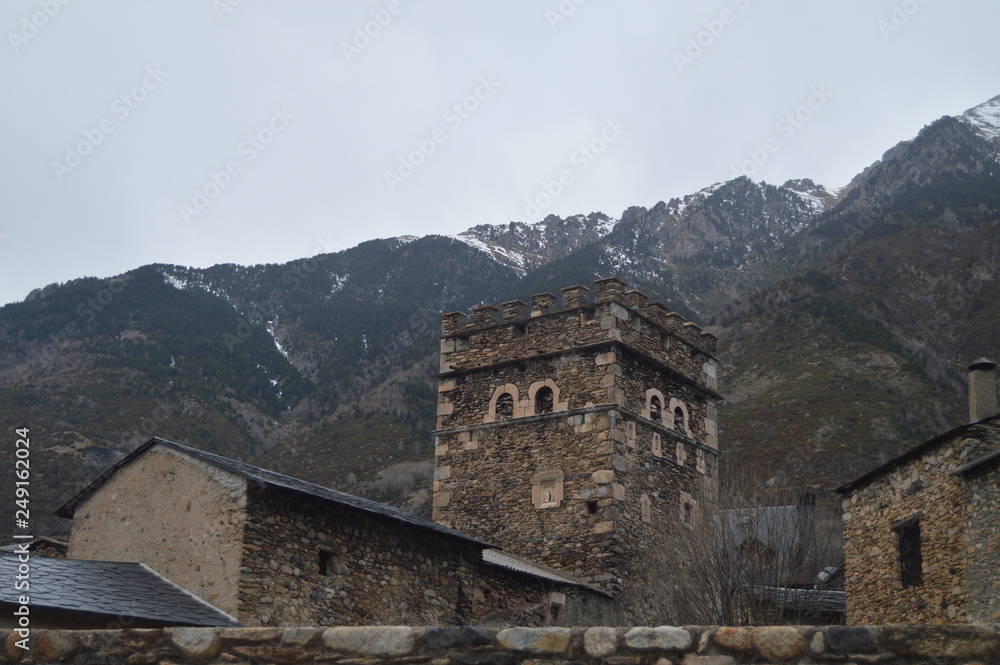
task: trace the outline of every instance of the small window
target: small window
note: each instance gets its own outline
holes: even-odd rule
[[[677,430],[684,430],[684,414],[682,409],[679,406],[674,409],[673,415],[674,429]]]
[[[903,588],[922,584],[922,560],[919,522],[915,520],[897,527],[901,573],[901,581]]]
[[[588,514],[597,514],[598,510],[598,501],[588,501],[586,502]]]
[[[680,517],[681,523],[689,527],[694,527],[697,521],[697,503],[691,494],[684,492],[680,492]]]
[[[513,418],[514,406],[514,397],[509,393],[505,393],[497,399],[495,410],[496,416],[496,420],[504,420]]]
[[[332,552],[321,550],[319,552],[319,571],[321,576],[331,576],[333,573],[333,563],[332,565],[333,557]]]
[[[556,481],[549,481],[541,483],[541,491],[540,508],[558,507],[559,503],[557,496]]]
[[[650,418],[655,421],[659,422],[662,418],[662,405],[659,398],[654,395],[650,400]]]
[[[546,386],[539,389],[535,395],[535,414],[551,413],[553,410],[554,397],[552,389]]]

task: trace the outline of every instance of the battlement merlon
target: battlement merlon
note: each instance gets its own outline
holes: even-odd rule
[[[511,352],[526,352],[530,354],[552,351],[611,338],[629,343],[644,340],[641,345],[655,356],[657,349],[647,347],[656,345],[654,332],[659,333],[662,345],[669,345],[664,335],[681,341],[708,358],[716,358],[718,338],[660,303],[649,303],[647,295],[637,290],[626,290],[627,284],[616,276],[595,280],[594,303],[588,303],[589,288],[579,284],[562,288],[562,309],[556,309],[557,296],[549,292],[532,295],[530,308],[521,300],[506,301],[499,307],[488,304],[472,308],[472,322],[464,312],[451,312],[442,315],[442,338],[462,337],[467,343],[442,345],[442,352],[449,353],[469,349],[469,342],[475,333],[490,333],[487,340],[494,352],[507,345],[512,345]],[[542,333],[551,343],[539,339],[531,340],[532,332]],[[557,332],[562,336],[552,337]]]

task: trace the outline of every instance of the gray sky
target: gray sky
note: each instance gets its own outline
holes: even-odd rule
[[[458,232],[473,225],[600,211],[616,217],[629,205],[648,206],[741,174],[776,184],[802,176],[838,188],[890,147],[944,114],[955,115],[998,94],[1000,3],[983,0],[706,1],[588,0],[485,2],[390,0],[347,2],[240,0],[165,1],[3,0],[0,76],[0,304],[22,299],[31,289],[84,276],[107,277],[153,261],[198,266],[279,262],[346,248],[370,238]]]

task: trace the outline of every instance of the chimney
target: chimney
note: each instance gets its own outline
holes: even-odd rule
[[[996,377],[996,363],[984,358],[979,358],[969,365],[969,411],[970,423],[997,414],[998,410],[998,403]]]

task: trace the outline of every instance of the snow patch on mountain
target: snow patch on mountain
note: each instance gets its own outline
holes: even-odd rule
[[[575,215],[564,219],[551,215],[536,223],[511,222],[497,225],[478,225],[451,237],[489,255],[494,260],[523,274],[528,270],[566,254],[580,246],[603,239],[614,229],[619,220],[600,213],[592,213],[588,215]]]
[[[212,288],[206,284],[200,281],[181,278],[164,271],[165,272],[161,272],[165,283],[179,290],[183,290],[200,289],[225,300],[231,302],[229,296],[223,292]]]
[[[978,130],[980,134],[992,139],[1000,137],[1000,96],[997,96],[979,105],[968,110],[959,117],[959,120],[963,121],[971,125]]]

